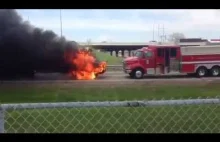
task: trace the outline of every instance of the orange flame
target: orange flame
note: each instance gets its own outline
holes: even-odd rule
[[[71,58],[71,62],[76,66],[76,70],[72,71],[71,70],[71,75],[75,77],[76,79],[81,80],[91,80],[95,79],[98,75],[104,73],[106,70],[106,66],[107,66],[106,62],[101,62],[96,64],[96,60],[94,56],[87,50],[81,50],[75,55],[74,59],[72,56]]]

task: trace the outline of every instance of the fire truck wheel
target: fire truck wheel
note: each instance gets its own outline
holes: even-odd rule
[[[135,77],[134,72],[134,71],[130,73],[129,72],[129,76],[132,78],[134,78]]]
[[[207,75],[207,69],[204,67],[199,67],[196,72],[197,76],[199,77],[203,77]]]
[[[220,67],[216,66],[214,66],[211,70],[211,75],[214,76],[219,76],[220,74]]]
[[[140,69],[136,69],[134,72],[134,76],[136,79],[140,79],[143,78],[143,71]]]

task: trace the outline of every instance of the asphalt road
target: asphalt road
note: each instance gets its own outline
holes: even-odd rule
[[[154,85],[161,84],[178,84],[182,85],[186,84],[190,84],[194,85],[201,84],[201,85],[209,83],[220,83],[220,77],[208,77],[200,78],[192,77],[184,75],[177,75],[157,76],[147,76],[142,79],[131,79],[128,75],[123,73],[123,72],[118,71],[120,72],[107,72],[104,74],[99,76],[97,79],[93,80],[74,80],[70,77],[72,76],[57,73],[49,74],[36,74],[35,78],[33,80],[29,79],[24,79],[17,81],[1,81],[1,84],[8,83],[15,83],[30,84],[34,83],[35,84],[62,84],[81,85],[109,85],[117,84],[118,85],[140,84],[156,84]]]

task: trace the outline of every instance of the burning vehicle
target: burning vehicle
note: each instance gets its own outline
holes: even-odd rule
[[[106,69],[107,63],[103,61],[98,61],[92,51],[92,50],[82,48],[84,49],[79,49],[76,53],[76,51],[67,50],[65,53],[65,59],[71,67],[69,72],[74,79],[81,80],[92,80],[98,77],[98,75],[102,74],[106,72]]]
[[[68,40],[63,36],[61,37],[51,30],[45,30],[41,28],[37,27],[33,25],[28,21],[23,20],[22,16],[15,10],[11,9],[2,9],[0,12],[0,29],[1,27],[0,38],[0,78],[8,78],[10,79],[27,77],[28,78],[34,78],[35,73],[70,73],[74,79],[82,79],[87,80],[94,79],[100,74],[104,73],[106,70],[106,63],[98,61],[95,57],[90,50],[86,50],[80,47],[77,42]]]

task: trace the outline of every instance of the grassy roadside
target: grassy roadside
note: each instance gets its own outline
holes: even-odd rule
[[[99,60],[103,61],[107,61],[107,64],[110,65],[121,65],[122,63],[123,58],[121,57],[111,56],[109,52],[103,53],[105,52],[100,52],[94,51],[94,53]]]
[[[214,97],[218,95],[220,91],[219,84],[210,84],[212,85],[198,86],[185,86],[187,85],[182,86],[174,85],[152,86],[138,86],[138,85],[123,87],[112,87],[108,88],[104,87],[105,88],[99,87],[83,87],[78,88],[71,86],[55,86],[57,87],[49,86],[51,87],[45,86],[27,86],[23,85],[17,86],[9,86],[11,87],[0,86],[0,103],[16,103],[39,102],[60,102],[83,101],[104,101],[127,100],[138,100],[161,99],[172,99],[170,98],[177,99],[183,98],[188,99],[188,98],[209,97]]]
[[[158,132],[165,133],[169,132],[173,133],[184,132],[220,132],[220,110],[218,105],[192,105],[188,106],[162,106],[142,108],[141,107],[127,108],[123,107],[97,108],[76,108],[46,109],[11,110],[5,113],[5,132],[19,133],[27,132],[32,133],[40,132],[44,133],[63,132],[69,133],[94,132],[109,132],[114,133],[118,132],[135,133]],[[1,103],[40,102],[84,101],[98,101],[130,100],[159,99],[163,99],[196,98],[200,97],[204,98],[211,97],[216,97],[220,91],[219,85],[209,85],[205,86],[152,86],[150,87],[144,86],[104,88],[86,87],[77,88],[71,87],[29,87],[25,86],[21,87],[16,86],[10,87],[4,87],[0,86],[0,97]]]

